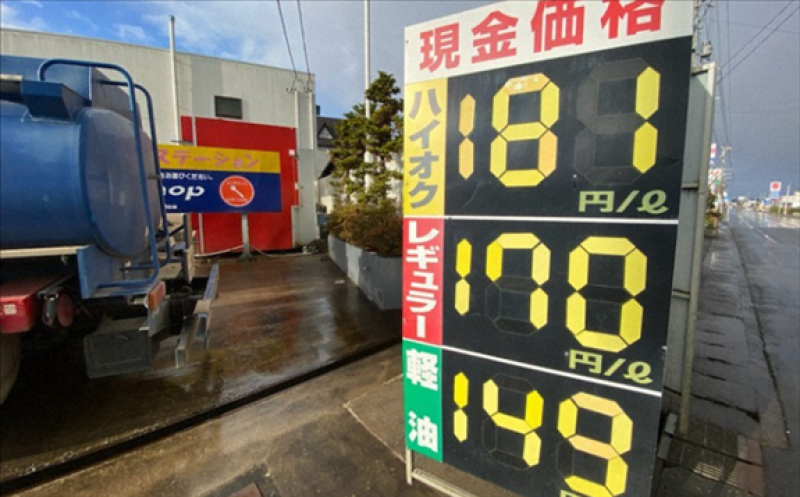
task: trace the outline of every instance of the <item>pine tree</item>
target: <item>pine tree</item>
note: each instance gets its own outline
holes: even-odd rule
[[[403,141],[403,120],[402,116],[403,102],[398,96],[400,91],[393,76],[381,71],[378,78],[372,83],[366,93],[371,105],[371,111],[370,118],[367,124],[367,148],[373,157],[373,161],[368,169],[371,180],[367,194],[368,201],[373,202],[385,201],[392,185],[392,180],[402,179],[402,175],[399,171],[387,169],[387,165],[402,153]]]
[[[388,197],[394,181],[402,178],[401,172],[388,166],[392,161],[399,158],[403,145],[402,99],[398,97],[400,91],[393,76],[384,72],[379,72],[379,76],[370,86],[365,94],[370,103],[370,118],[366,118],[364,103],[355,105],[336,126],[336,134],[330,154],[330,158],[335,167],[333,174],[333,184],[336,192],[334,210],[328,216],[328,230],[334,236],[349,243],[386,256],[399,256],[402,248],[402,218],[398,202]],[[370,162],[364,161],[367,150],[373,156]]]
[[[335,168],[333,175],[335,187],[337,191],[337,202],[347,203],[352,202],[376,205],[386,201],[392,186],[392,181],[402,178],[401,172],[386,167],[402,152],[403,140],[402,99],[398,97],[400,91],[393,76],[381,71],[378,78],[372,83],[366,92],[366,96],[370,103],[370,119],[366,120],[364,103],[355,105],[336,126],[336,134],[330,156]],[[372,161],[367,163],[364,159],[366,150],[372,155]]]

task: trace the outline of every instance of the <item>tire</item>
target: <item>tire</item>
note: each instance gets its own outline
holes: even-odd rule
[[[21,354],[21,342],[19,334],[4,334],[0,333],[0,406],[4,402],[15,382],[19,371]]]

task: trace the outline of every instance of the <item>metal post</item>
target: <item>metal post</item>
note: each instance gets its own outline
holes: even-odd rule
[[[309,86],[307,87],[308,105],[309,127],[309,149],[316,150],[317,146],[316,141],[316,135],[317,131],[316,120],[317,115],[313,95],[314,91],[309,82]]]
[[[170,53],[172,76],[173,106],[175,125],[175,137],[173,141],[179,143],[183,140],[180,118],[179,105],[178,80],[177,77],[177,64],[175,46],[175,17],[170,14],[169,19]]]
[[[365,56],[365,91],[369,89],[370,83],[370,9],[369,0],[364,0],[364,34]],[[365,98],[365,114],[368,120],[370,116],[370,103],[368,98]]]
[[[366,96],[366,92],[370,86],[370,11],[369,0],[365,0],[364,5],[364,29],[365,61],[365,116],[367,121],[369,121],[371,113],[369,98]],[[372,155],[367,149],[364,154],[364,161],[367,163],[372,163],[373,159]],[[369,142],[369,135],[365,135],[366,142]]]
[[[789,205],[788,198],[790,193],[791,185],[792,184],[788,184],[786,190],[786,192],[784,196],[786,198],[782,199],[784,200],[783,204],[784,208],[784,215],[788,215],[788,203]]]
[[[413,453],[410,449],[406,448],[405,451],[405,459],[406,477],[406,481],[408,485],[413,485]]]
[[[294,198],[296,202],[292,207],[292,228],[293,246],[298,246],[298,237],[300,217],[300,210],[302,204],[299,180],[300,154],[300,109],[299,90],[293,88],[295,109],[295,127],[296,131],[295,136],[296,140],[295,144],[294,163]]]
[[[242,254],[239,259],[242,261],[248,261],[252,259],[252,256],[250,252],[249,229],[248,213],[244,211],[241,215],[241,223],[242,239],[243,243],[242,248]]]
[[[698,189],[696,203],[696,217],[694,229],[694,245],[692,253],[691,275],[689,295],[688,312],[684,347],[683,370],[681,380],[681,393],[678,430],[681,435],[687,435],[690,421],[690,413],[692,378],[695,349],[696,321],[699,302],[699,295],[702,261],[702,250],[704,235],[705,212],[707,197],[708,157],[711,129],[711,120],[714,112],[713,107],[716,82],[716,66],[712,64],[707,67],[709,74],[707,92],[710,97],[706,115],[709,124],[704,128],[703,147],[698,174]]]

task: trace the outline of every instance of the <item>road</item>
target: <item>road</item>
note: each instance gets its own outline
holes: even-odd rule
[[[763,448],[766,494],[770,496],[798,495],[800,491],[800,365],[800,218],[756,213],[752,211],[731,210],[728,222],[743,265],[746,279],[752,301],[755,321],[763,346],[763,354],[777,397],[775,422],[767,423],[761,419],[762,432],[783,430],[789,447],[772,446],[765,444]],[[764,433],[765,438],[777,438],[778,433]]]

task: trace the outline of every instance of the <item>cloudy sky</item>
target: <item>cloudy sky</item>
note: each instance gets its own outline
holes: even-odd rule
[[[279,15],[282,11],[295,65],[300,70],[306,69],[300,21],[302,15],[310,72],[317,74],[317,99],[324,115],[339,117],[362,98],[364,81],[363,8],[362,0],[326,0],[199,1],[1,0],[0,9],[2,27],[77,35],[168,48],[167,15],[176,15],[177,50],[288,68],[292,68]],[[721,97],[717,102],[715,140],[732,147],[727,165],[730,171],[729,190],[732,195],[765,196],[771,181],[782,181],[785,188],[800,189],[800,33],[800,3],[796,0],[717,0],[705,14],[703,36],[712,40],[714,51],[712,59],[722,66]],[[482,0],[454,1],[371,0],[372,61],[373,74],[382,69],[403,80],[403,27],[494,2]]]

